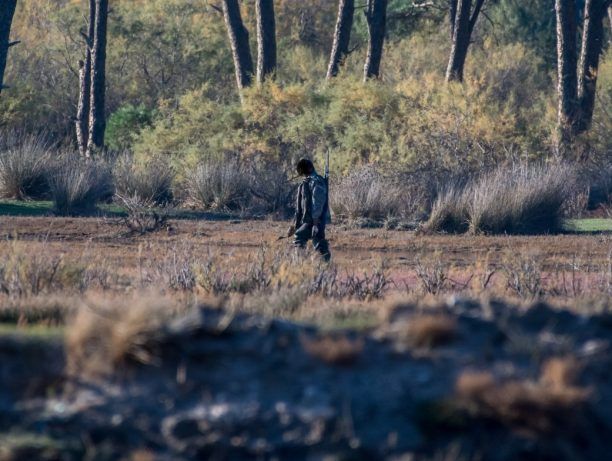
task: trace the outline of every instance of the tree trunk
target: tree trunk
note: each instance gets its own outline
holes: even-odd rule
[[[387,0],[368,0],[365,13],[369,36],[367,56],[364,68],[364,81],[374,78],[378,78],[380,74],[380,67],[386,30],[386,20]]]
[[[326,78],[330,79],[334,77],[338,74],[339,68],[344,62],[349,53],[349,45],[354,14],[354,0],[339,0],[338,14],[335,29],[333,44]]]
[[[556,12],[557,58],[557,66],[558,80],[557,84],[558,98],[558,139],[560,151],[564,154],[567,147],[571,141],[574,130],[578,110],[577,97],[577,66],[576,31],[575,0],[556,0],[555,8]]]
[[[89,126],[89,108],[90,86],[90,58],[88,55],[86,61],[80,60],[79,63],[79,96],[77,108],[77,113],[75,122],[76,128],[77,147],[81,156],[87,156],[87,150]]]
[[[609,34],[609,40],[612,45],[612,5],[610,5],[607,10],[608,14],[609,27],[611,30]]]
[[[454,24],[451,49],[446,75],[446,82],[457,81],[463,81],[465,61],[467,56],[472,34],[485,0],[476,0],[473,12],[472,9],[472,0],[457,0],[451,3],[451,10],[450,15],[454,20]]]
[[[611,45],[612,43],[612,5],[608,6],[608,13],[609,27],[611,30],[610,34],[609,34]]]
[[[453,39],[454,35],[456,18],[457,8],[457,1],[459,0],[449,0],[449,18],[450,36],[451,42]]]
[[[256,0],[257,37],[258,45],[257,68],[257,82],[262,84],[269,75],[273,75],[276,70],[276,43],[275,20],[273,0]]]
[[[0,9],[0,93],[4,87],[4,76],[9,48],[19,42],[10,42],[10,31],[14,14],[15,12],[17,0],[3,0]]]
[[[592,121],[595,99],[598,69],[600,56],[603,50],[604,32],[604,20],[605,19],[608,0],[586,0],[584,14],[583,33],[578,79],[578,90],[579,117],[576,128],[576,134],[583,132],[589,129]]]
[[[237,85],[239,92],[244,88],[248,87],[252,84],[253,70],[253,63],[249,43],[249,34],[242,20],[238,0],[223,0],[222,4],[223,12],[233,57]]]
[[[87,149],[87,157],[103,148],[106,123],[105,114],[105,84],[106,45],[107,31],[108,5],[108,0],[95,0],[95,11],[94,34],[91,52],[91,82],[90,97],[89,130]]]
[[[89,18],[87,34],[85,37],[86,49],[85,61],[79,61],[79,95],[76,120],[75,124],[76,128],[77,145],[80,153],[83,157],[87,155],[87,149],[89,133],[90,92],[91,88],[91,50],[94,30],[96,5],[95,7],[95,0],[89,0]]]

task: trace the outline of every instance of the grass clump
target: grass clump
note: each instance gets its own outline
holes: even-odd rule
[[[331,187],[330,194],[330,204],[335,214],[350,220],[368,219],[374,221],[381,221],[390,216],[401,216],[403,209],[403,192],[400,186],[392,178],[386,177],[372,166],[365,166],[354,170]]]
[[[225,211],[243,209],[249,202],[249,181],[243,165],[237,158],[211,159],[198,163],[194,169],[187,177],[187,193],[190,200],[197,204],[209,209]]]
[[[16,243],[11,245],[8,252],[0,257],[0,292],[10,298],[20,298],[41,295],[61,291],[73,291],[82,289],[85,267],[66,262],[62,255],[51,255],[46,251],[33,254],[29,254],[26,247]]]
[[[441,231],[459,233],[463,232],[491,234],[535,234],[556,233],[563,229],[565,208],[575,189],[575,179],[573,171],[569,166],[561,164],[551,165],[517,165],[500,167],[488,174],[483,175],[463,188],[450,188],[438,197],[434,205],[430,218],[424,225],[423,230],[437,232]]]
[[[123,197],[128,197],[136,201],[149,204],[161,205],[165,205],[173,201],[173,197],[172,186],[174,178],[173,171],[166,162],[159,160],[154,160],[141,167],[135,164],[132,158],[126,156],[120,159],[116,164],[114,170],[115,183],[118,194]]]
[[[351,365],[358,360],[364,348],[365,344],[363,338],[350,339],[346,334],[329,334],[316,337],[310,337],[304,334],[300,336],[300,342],[305,351],[310,355],[330,365]]]
[[[250,183],[249,190],[253,198],[252,209],[259,210],[269,213],[278,213],[288,215],[293,205],[294,197],[293,198],[294,188],[293,184],[289,181],[288,168],[280,162],[269,160],[258,159],[250,161],[246,167]]]
[[[566,165],[555,164],[548,166],[527,166],[523,165],[497,169],[490,175],[483,176],[473,188],[470,215],[470,231],[494,234],[504,233],[513,234],[537,234],[558,232],[562,230],[564,219],[564,207],[573,194],[575,182],[571,168]]]
[[[59,215],[72,215],[92,211],[99,202],[112,196],[114,188],[112,178],[112,174],[107,164],[99,161],[86,161],[75,155],[68,155],[58,161],[49,179],[51,194],[55,210]]]
[[[136,296],[124,301],[88,299],[77,311],[67,328],[66,341],[68,372],[93,376],[107,374],[117,369],[117,367],[131,363],[152,364],[157,362],[158,356],[155,350],[156,339],[162,332],[164,326],[176,312],[175,303],[168,299],[158,296],[151,295],[147,296]]]
[[[443,314],[422,314],[411,319],[407,326],[406,337],[411,346],[421,348],[432,348],[445,345],[451,342],[456,338],[458,329],[457,322],[453,317]]]
[[[434,203],[428,220],[421,229],[425,232],[437,232],[460,233],[466,232],[469,228],[469,219],[468,196],[462,187],[454,185],[442,191]]]
[[[538,433],[549,433],[561,425],[588,400],[590,393],[588,389],[577,385],[576,381],[580,368],[576,360],[569,358],[554,358],[545,363],[537,380],[511,380],[498,382],[490,372],[464,372],[457,380],[456,387],[458,406],[465,409],[472,417],[494,421],[504,425]]]
[[[10,198],[22,200],[27,199],[39,199],[47,197],[49,191],[48,176],[49,164],[51,159],[49,148],[43,135],[23,135],[11,134],[0,148],[0,195],[4,198]]]

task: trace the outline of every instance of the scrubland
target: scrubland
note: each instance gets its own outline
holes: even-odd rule
[[[83,7],[78,1],[19,1],[11,33],[23,43],[11,48],[0,111],[0,460],[383,459],[450,460],[608,460],[612,420],[612,235],[612,180],[611,145],[612,58],[602,55],[592,127],[562,153],[557,148],[553,2],[491,1],[474,32],[463,84],[443,82],[449,44],[445,10],[404,13],[405,1],[391,1],[381,79],[361,82],[367,30],[361,13],[356,15],[351,52],[339,76],[329,83],[324,77],[333,25],[335,3],[276,1],[279,63],[275,78],[236,94],[230,50],[221,16],[213,3],[166,0],[112,2],[108,33],[106,150],[87,160],[76,155],[73,136],[78,84],[75,65],[82,56]],[[295,160],[311,157],[321,173],[327,152],[331,159],[330,200],[334,223],[327,229],[334,259],[326,265],[312,252],[296,252],[284,236],[293,208]],[[246,27],[254,31],[252,2],[243,2]]]
[[[527,452],[536,457],[551,453],[559,459],[574,459],[586,447],[591,460],[605,453],[612,391],[608,374],[612,277],[612,246],[609,234],[532,236],[428,235],[408,231],[336,225],[329,230],[334,259],[328,266],[311,253],[296,253],[286,240],[278,240],[286,225],[285,221],[228,219],[218,220],[168,219],[161,229],[143,234],[132,232],[121,217],[4,217],[0,226],[1,353],[3,377],[2,458],[7,459],[37,458],[74,459],[89,455],[97,459],[188,459],[213,456],[222,458],[335,456],[367,459],[411,454],[421,460],[439,456],[517,460]],[[503,441],[504,451],[490,440]]]

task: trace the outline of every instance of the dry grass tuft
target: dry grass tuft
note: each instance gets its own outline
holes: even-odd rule
[[[570,388],[574,389],[582,370],[582,367],[578,361],[572,357],[568,357],[564,358],[554,358],[546,361],[541,370],[540,381],[555,389],[561,390]]]
[[[67,328],[66,339],[66,352],[69,373],[96,376],[112,373],[119,366],[130,363],[155,364],[158,359],[155,346],[163,327],[173,314],[177,312],[177,302],[160,296],[151,295],[136,295],[128,301],[90,299],[81,306]]]
[[[249,180],[243,164],[233,157],[228,157],[221,160],[210,159],[199,163],[187,176],[186,183],[187,195],[192,202],[205,208],[222,211],[243,209],[247,206],[249,199]]]
[[[128,229],[130,233],[143,235],[150,232],[154,232],[168,226],[168,214],[165,208],[154,208],[154,202],[149,202],[143,201],[137,197],[122,196],[116,193],[115,197],[121,203],[125,209],[127,216],[123,218],[123,222]]]
[[[0,146],[0,195],[5,198],[26,199],[30,198],[35,199],[47,198],[49,190],[48,177],[51,158],[49,146],[43,135],[29,135],[22,133],[11,133],[4,142],[5,146]]]
[[[463,187],[455,184],[448,186],[439,195],[433,205],[429,218],[421,227],[419,230],[425,233],[442,232],[451,233],[465,233],[469,228],[469,201],[468,196]]]
[[[540,378],[536,381],[532,380],[514,380],[499,382],[489,372],[465,372],[457,379],[456,388],[460,407],[466,410],[474,417],[496,421],[504,425],[523,429],[539,433],[547,433],[553,430],[586,402],[590,394],[589,390],[574,384],[580,368],[574,359],[562,359],[556,358],[544,364]]]
[[[330,335],[332,334],[313,338],[303,335],[300,336],[300,341],[305,351],[311,355],[321,360],[326,363],[336,365],[349,365],[354,363],[362,353],[364,346],[364,342],[363,338],[351,339],[344,335]]]
[[[409,320],[406,331],[406,338],[410,345],[414,347],[427,348],[432,348],[444,345],[453,341],[457,335],[457,322],[453,317],[443,314],[425,314],[414,317]]]
[[[426,232],[464,232],[492,234],[542,234],[558,232],[563,229],[564,213],[575,191],[575,173],[571,166],[560,164],[549,165],[518,165],[502,166],[491,172],[483,175],[463,188],[452,186],[440,195],[433,208],[430,218],[423,226],[422,230]]]
[[[144,166],[136,165],[131,157],[125,156],[118,160],[113,170],[116,187],[118,194],[122,197],[128,198],[133,202],[161,206],[169,204],[173,201],[173,197],[172,186],[174,178],[174,173],[170,165],[161,160],[155,160]]]
[[[94,210],[98,202],[112,197],[114,188],[110,166],[101,161],[88,162],[75,155],[66,155],[58,161],[49,178],[50,190],[55,210],[58,214],[65,215],[77,214]]]
[[[412,348],[430,349],[448,344],[456,339],[459,332],[456,318],[440,310],[439,304],[429,306],[413,303],[394,302],[382,311],[381,319],[382,325],[379,332],[383,337],[391,337],[395,339],[399,346],[406,346]]]
[[[354,171],[339,181],[331,191],[330,197],[332,209],[337,213],[350,219],[367,218],[375,220],[382,220],[388,215],[396,215],[401,207],[400,196],[397,190],[389,190],[390,185],[388,180],[372,167],[364,167]]]

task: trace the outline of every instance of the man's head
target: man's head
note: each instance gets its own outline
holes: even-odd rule
[[[308,159],[302,158],[297,162],[296,169],[298,175],[307,176],[311,174],[314,170],[314,166],[312,162]]]

